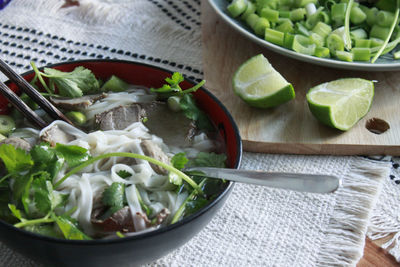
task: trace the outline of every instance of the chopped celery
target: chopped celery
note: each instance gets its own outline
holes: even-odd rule
[[[237,17],[242,14],[246,10],[247,6],[246,1],[244,0],[233,0],[231,4],[228,5],[227,9],[229,13],[230,13],[233,18]]]
[[[360,48],[364,47],[367,48],[371,47],[371,40],[369,39],[355,39],[355,47],[362,47]]]
[[[359,1],[355,0],[290,0],[228,0],[228,12],[233,17],[237,17],[245,22],[253,31],[256,35],[263,36],[265,40],[270,42],[301,53],[318,57],[333,57],[340,60],[351,61],[369,61],[374,62],[376,58],[395,49],[400,42],[399,8],[400,0]],[[395,52],[398,58],[400,53]]]
[[[265,34],[265,30],[270,27],[270,23],[269,22],[266,18],[262,17],[260,17],[257,21],[254,26],[254,30],[257,35],[264,36]]]
[[[390,29],[391,28],[385,27],[380,26],[376,24],[372,26],[370,33],[370,37],[373,38],[377,38],[383,40],[387,39],[385,38],[389,35]]]
[[[255,4],[249,1],[248,0],[246,10],[244,11],[240,17],[242,20],[246,20],[249,15],[255,13],[256,9],[256,8]]]
[[[339,35],[332,33],[327,37],[326,43],[327,41],[327,46],[331,53],[335,55],[337,51],[344,51],[344,42],[342,38]]]
[[[330,56],[330,52],[328,48],[324,47],[316,47],[315,50],[314,55],[318,57],[325,58],[329,58]]]
[[[274,10],[268,7],[266,7],[261,10],[260,16],[265,18],[269,20],[271,22],[277,22],[279,18],[279,11]]]
[[[322,37],[324,38],[328,36],[332,31],[332,30],[331,26],[327,24],[322,22],[318,22],[312,30],[314,32],[318,34]]]
[[[295,35],[292,48],[295,51],[302,54],[310,55],[314,55],[315,50],[316,46],[310,39],[310,38],[297,34],[299,35]]]
[[[353,60],[360,61],[369,61],[371,57],[371,50],[368,48],[354,47],[356,48],[353,48],[351,52],[352,52],[353,56]]]
[[[279,31],[268,28],[265,31],[265,40],[266,40],[274,44],[281,46],[283,46],[284,42],[284,33]]]
[[[362,23],[366,20],[367,16],[362,10],[361,8],[357,6],[353,6],[351,9],[350,14],[350,20],[353,24],[357,25]]]
[[[341,60],[351,62],[353,61],[353,54],[351,52],[341,51],[336,51],[336,57]]]
[[[400,59],[400,51],[398,51],[393,54],[394,59]]]

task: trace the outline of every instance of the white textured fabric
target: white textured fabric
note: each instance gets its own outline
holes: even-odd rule
[[[301,156],[244,153],[242,168],[278,171],[336,174],[343,179],[343,187],[335,193],[327,195],[307,194],[248,185],[237,184],[227,203],[207,227],[185,245],[150,265],[157,266],[354,266],[362,255],[367,226],[371,216],[378,221],[383,215],[391,216],[394,212],[384,204],[390,200],[396,209],[393,181],[389,177],[391,162],[372,160],[358,157]],[[40,66],[67,60],[89,58],[116,58],[144,62],[181,72],[193,79],[201,79],[201,55],[200,0],[176,0],[121,0],[117,1],[81,0],[80,6],[61,9],[63,0],[13,0],[0,14],[0,54],[15,70],[22,72],[30,69],[29,61],[33,60]],[[2,266],[38,266],[35,262],[26,259],[0,244],[0,261]],[[376,223],[377,228],[370,227],[370,236],[390,232],[384,225]],[[383,185],[384,191],[372,216],[372,211]],[[392,228],[394,233],[398,231],[395,223]],[[386,207],[383,212],[378,205]],[[393,217],[397,225],[399,220]]]

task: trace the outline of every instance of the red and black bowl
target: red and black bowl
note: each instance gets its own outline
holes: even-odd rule
[[[218,210],[222,207],[233,187],[233,183],[230,184],[213,200],[206,206],[195,213],[174,224],[162,227],[156,230],[122,238],[110,239],[101,239],[85,241],[77,240],[64,240],[40,235],[13,227],[14,226],[0,220],[0,241],[11,248],[25,256],[50,266],[119,266],[125,264],[137,265],[149,262],[159,258],[184,244],[207,225]],[[100,79],[104,80],[113,74],[132,84],[142,85],[157,88],[162,86],[166,77],[172,75],[170,71],[154,66],[130,61],[112,60],[82,60],[46,66],[63,71],[71,71],[78,66],[83,66],[89,69]],[[228,168],[238,168],[241,160],[242,152],[242,144],[238,129],[232,117],[220,101],[212,93],[201,87],[194,94],[197,104],[209,117],[216,126],[226,146]],[[0,97],[0,110],[6,112],[7,102],[4,98]],[[182,88],[188,88],[194,86],[193,82],[187,80],[182,83]],[[21,75],[29,81],[35,74],[31,71]],[[8,82],[6,83],[13,91],[19,91],[14,83]]]

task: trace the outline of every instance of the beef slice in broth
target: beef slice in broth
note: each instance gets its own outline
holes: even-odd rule
[[[183,147],[190,146],[192,140],[196,132],[196,127],[194,121],[189,119],[181,112],[177,112],[171,111],[165,103],[161,102],[155,102],[145,107],[146,111],[146,117],[147,119],[144,123],[151,133],[158,136],[162,138],[167,145]]]
[[[104,131],[109,130],[120,130],[124,129],[133,123],[141,121],[144,116],[145,116],[145,112],[139,104],[134,104],[127,106],[121,106],[117,107],[105,112],[95,115],[95,122],[99,125],[99,129]]]

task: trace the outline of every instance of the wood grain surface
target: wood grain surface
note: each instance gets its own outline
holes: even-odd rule
[[[400,122],[399,118],[400,110],[400,72],[362,72],[334,69],[315,65],[288,58],[270,51],[252,42],[237,32],[220,18],[216,14],[207,1],[203,0],[202,15],[202,26],[204,74],[206,81],[206,87],[220,99],[232,114],[239,127],[244,144],[244,149],[248,151],[275,153],[306,154],[368,155],[377,154],[400,155]],[[309,88],[325,82],[345,77],[358,77],[376,81],[375,86],[375,95],[372,107],[369,113],[356,125],[351,130],[344,132],[324,126],[315,119],[309,111],[305,96]],[[258,109],[249,107],[233,93],[231,83],[233,74],[240,64],[249,58],[262,52],[274,67],[278,71],[294,86],[296,93],[295,99],[276,108],[266,109]],[[367,119],[378,118],[388,122],[391,128],[383,134],[375,134],[367,130],[365,126]]]

